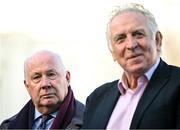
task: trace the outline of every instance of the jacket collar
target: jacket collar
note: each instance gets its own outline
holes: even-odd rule
[[[167,82],[168,81],[169,73],[168,65],[164,62],[161,59],[160,63],[155,71],[152,76],[142,96],[139,102],[135,112],[131,123],[131,127],[129,128],[133,129],[138,128],[143,117],[144,113],[146,110],[151,104],[160,91]]]

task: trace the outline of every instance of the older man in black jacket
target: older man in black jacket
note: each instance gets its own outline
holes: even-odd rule
[[[122,67],[124,71],[120,79],[103,85],[96,89],[87,99],[83,127],[85,129],[119,129],[123,130],[132,129],[180,129],[180,68],[166,64],[160,57],[162,38],[161,32],[160,32],[153,16],[150,12],[140,5],[136,4],[129,4],[122,7],[119,7],[114,10],[111,18],[108,24],[107,31],[108,44],[113,58]]]
[[[66,70],[62,62],[60,56],[50,51],[44,50],[37,52],[30,57],[26,59],[24,66],[24,70],[25,78],[24,83],[29,94],[32,99],[24,106],[20,112],[11,118],[4,121],[3,122],[0,127],[2,129],[79,129],[82,124],[83,113],[84,109],[84,105],[75,99],[69,83],[70,83],[70,72]]]

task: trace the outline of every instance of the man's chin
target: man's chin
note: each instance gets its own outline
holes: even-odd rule
[[[52,106],[57,105],[58,102],[55,100],[50,99],[46,99],[44,100],[40,103],[42,107],[43,106],[47,106],[51,107]]]
[[[143,67],[145,66],[137,66],[129,68],[127,72],[131,74],[136,74],[134,75],[141,74],[142,74],[146,72],[145,68]]]

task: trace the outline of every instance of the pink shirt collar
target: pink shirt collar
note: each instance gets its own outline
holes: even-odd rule
[[[138,78],[138,82],[142,82],[144,80],[148,80],[149,82],[154,72],[158,66],[160,62],[160,58],[158,58],[154,65],[143,75]],[[122,95],[126,93],[125,92],[129,89],[125,83],[124,79],[123,81],[123,75],[122,78],[119,80],[118,85],[119,90]],[[138,87],[135,91],[139,90],[139,89]],[[131,91],[130,89],[129,91]]]

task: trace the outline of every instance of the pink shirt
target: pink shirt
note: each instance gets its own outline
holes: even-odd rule
[[[160,59],[158,59],[156,63],[142,76],[138,78],[137,87],[135,90],[132,90],[128,88],[126,84],[125,84],[123,80],[119,81],[118,86],[119,90],[121,94],[121,95],[118,100],[116,105],[112,113],[108,123],[106,129],[111,129],[126,130],[130,129],[131,122],[135,111],[138,103],[151,77],[158,65],[160,61]]]

